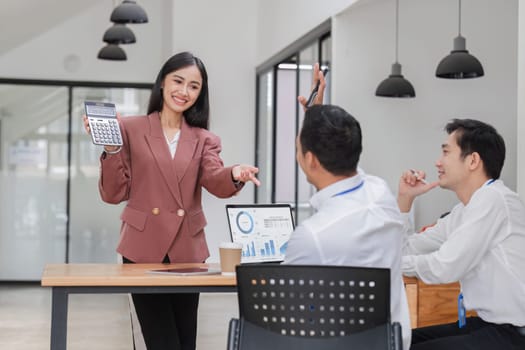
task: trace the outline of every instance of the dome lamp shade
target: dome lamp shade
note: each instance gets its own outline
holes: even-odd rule
[[[103,41],[109,44],[131,44],[136,42],[136,38],[132,30],[123,24],[117,23],[105,31],[103,38]]]
[[[374,95],[381,97],[406,98],[410,98],[415,97],[415,91],[413,86],[401,73],[401,65],[398,61],[398,48],[399,26],[399,0],[396,0],[396,26],[395,61],[392,65],[391,74],[379,84]]]
[[[123,61],[127,59],[127,57],[125,51],[117,45],[115,44],[108,44],[99,51],[98,56],[99,59],[118,61]]]
[[[111,14],[110,20],[115,23],[148,23],[148,17],[144,9],[140,6],[134,1],[130,0],[125,0],[113,10]]]
[[[437,66],[435,75],[439,78],[452,79],[462,79],[475,78],[484,76],[484,70],[481,62],[466,49],[466,39],[461,34],[461,0],[458,0],[459,4],[458,36],[454,39],[453,48],[450,54],[443,58]]]

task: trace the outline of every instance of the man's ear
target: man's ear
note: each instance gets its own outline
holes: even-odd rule
[[[311,151],[307,151],[305,155],[305,164],[310,170],[314,170],[318,168],[320,165],[320,163],[318,159]]]
[[[478,152],[474,152],[470,154],[470,160],[469,167],[471,170],[475,170],[479,168],[482,169],[483,169],[483,162]]]

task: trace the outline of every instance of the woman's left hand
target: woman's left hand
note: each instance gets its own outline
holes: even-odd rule
[[[255,174],[257,174],[259,170],[258,168],[250,165],[246,165],[242,164],[241,165],[237,165],[232,168],[232,178],[236,181],[246,182],[251,181],[256,185],[258,186],[260,185],[260,181],[255,177]]]

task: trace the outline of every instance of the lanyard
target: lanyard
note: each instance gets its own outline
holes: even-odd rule
[[[464,305],[463,299],[463,295],[461,292],[458,297],[458,327],[461,328],[465,327],[466,323],[466,311]]]
[[[495,179],[491,179],[485,184],[488,186],[495,182]]]
[[[332,197],[335,197],[339,196],[356,191],[357,190],[363,186],[364,182],[364,180],[363,179],[360,183],[355,186],[351,188],[340,192],[333,195]]]

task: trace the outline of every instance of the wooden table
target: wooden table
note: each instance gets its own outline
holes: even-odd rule
[[[406,290],[410,313],[411,327],[414,328],[446,323],[456,322],[458,320],[457,299],[460,292],[460,288],[459,283],[455,283],[434,285],[429,285],[414,277],[404,277],[405,288]],[[468,311],[467,317],[477,315],[472,311]]]
[[[418,324],[417,319],[418,321],[418,279],[411,277],[404,277],[404,281],[407,297],[410,315],[411,327],[416,328]]]
[[[67,330],[68,296],[73,293],[82,294],[97,293],[174,293],[197,292],[236,292],[236,279],[232,276],[213,275],[195,276],[177,276],[153,274],[146,273],[148,270],[165,268],[182,267],[211,266],[206,264],[55,264],[50,264],[45,267],[41,282],[42,286],[52,288],[51,344],[51,350],[66,350]],[[408,300],[412,328],[442,323],[453,322],[457,320],[457,298],[459,291],[458,283],[439,285],[427,285],[416,278],[404,277],[404,281]]]
[[[148,270],[179,267],[211,266],[206,264],[61,264],[47,264],[42,275],[41,286],[52,288],[51,344],[50,350],[65,350],[67,343],[67,329],[68,295],[74,293],[80,294],[101,293],[177,293],[200,292],[236,292],[236,280],[234,276],[211,275],[187,276],[177,276],[147,273]]]

